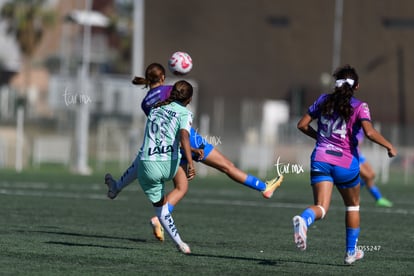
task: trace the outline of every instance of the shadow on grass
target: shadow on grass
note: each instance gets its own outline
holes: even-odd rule
[[[247,261],[251,261],[256,262],[260,265],[269,266],[279,266],[286,263],[308,264],[319,265],[327,266],[340,267],[346,266],[348,265],[341,264],[323,263],[306,261],[292,260],[284,260],[280,259],[278,260],[262,259],[258,258],[242,257],[235,256],[215,255],[191,253],[191,254],[187,256],[199,257],[216,258],[223,259],[236,260]]]
[[[106,236],[104,235],[98,235],[86,234],[67,232],[59,231],[55,231],[35,230],[18,230],[15,232],[28,233],[26,232],[37,233],[49,234],[58,235],[70,236],[79,237],[92,238],[105,239],[122,240],[136,242],[145,243],[148,241],[144,239],[125,238],[123,237]]]
[[[255,258],[245,257],[235,256],[215,255],[192,253],[191,254],[187,256],[192,257],[201,257],[214,258],[223,259],[234,260],[249,261],[258,262],[258,264],[262,265],[277,266],[281,264],[279,261],[265,259]]]
[[[234,260],[257,262],[257,264],[265,266],[278,266],[289,263],[298,264],[306,264],[327,266],[336,267],[348,266],[343,264],[324,263],[308,261],[304,260],[284,259],[268,259],[248,257],[236,256],[232,256],[212,254],[207,254],[191,253],[188,257],[201,257]],[[119,237],[100,235],[85,234],[68,232],[58,231],[34,230],[17,230],[17,232],[26,233],[30,232],[33,233],[41,233],[45,234],[58,235],[90,238],[107,239],[129,241],[142,243],[146,243],[148,241],[144,239],[138,239]],[[108,246],[89,243],[60,242],[56,241],[48,241],[47,244],[63,245],[66,246],[93,247],[111,249],[119,249],[132,250],[137,248],[130,247]]]
[[[92,247],[108,249],[116,249],[129,250],[133,250],[138,248],[127,247],[109,246],[93,244],[89,243],[89,244],[76,243],[68,242],[63,242],[49,241],[44,243],[47,243],[45,244],[61,245],[65,246],[82,247]]]

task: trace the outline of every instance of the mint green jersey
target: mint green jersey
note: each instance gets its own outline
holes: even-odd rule
[[[186,129],[189,134],[192,123],[192,112],[179,103],[175,102],[171,103],[151,110],[147,118],[143,143],[140,149],[138,157],[140,160],[153,161],[164,161],[180,159],[181,158],[180,147],[180,129]]]

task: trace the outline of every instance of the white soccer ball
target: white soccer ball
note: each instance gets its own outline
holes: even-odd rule
[[[168,62],[168,66],[171,72],[176,75],[184,75],[190,72],[192,68],[193,64],[191,56],[188,53],[180,51],[176,51],[178,52],[173,53]]]

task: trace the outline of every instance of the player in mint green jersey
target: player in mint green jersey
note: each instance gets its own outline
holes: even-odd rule
[[[218,170],[224,173],[230,178],[236,182],[262,193],[263,197],[268,199],[272,197],[274,191],[279,187],[283,180],[283,175],[274,178],[268,181],[264,181],[239,169],[224,155],[205,139],[193,128],[190,129],[190,143],[193,153],[193,161],[202,163]],[[135,85],[143,85],[149,89],[141,103],[141,108],[148,117],[151,110],[156,104],[169,98],[172,89],[172,85],[165,85],[166,74],[165,69],[160,63],[152,63],[145,69],[145,77],[136,77],[131,81]],[[107,197],[114,200],[122,190],[136,179],[138,167],[135,160],[125,171],[117,181],[109,172],[103,177],[108,188]],[[185,173],[186,168],[184,157],[176,175],[173,180],[175,186],[167,195],[170,213],[174,210],[174,206],[184,197],[188,190],[188,180]],[[153,230],[154,235],[159,241],[164,241],[164,233],[156,215],[149,220]]]
[[[157,104],[149,113],[146,123],[143,143],[137,156],[138,172],[137,178],[144,192],[153,205],[157,216],[164,229],[174,241],[180,251],[186,254],[191,253],[189,246],[181,240],[178,231],[168,207],[167,197],[165,195],[165,182],[174,178],[179,167],[181,157],[180,146],[182,147],[185,157],[189,162],[187,168],[187,177],[190,179],[195,176],[195,170],[191,156],[191,152],[189,140],[190,129],[192,124],[192,114],[186,107],[191,101],[193,93],[193,87],[187,82],[182,80],[175,83],[168,99]]]

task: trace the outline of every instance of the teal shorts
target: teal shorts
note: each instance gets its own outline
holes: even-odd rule
[[[152,203],[156,203],[160,201],[164,196],[165,192],[165,182],[169,180],[173,179],[178,169],[180,159],[175,160],[163,161],[146,161],[138,160],[138,173],[137,177],[140,184],[144,192],[148,198]]]

